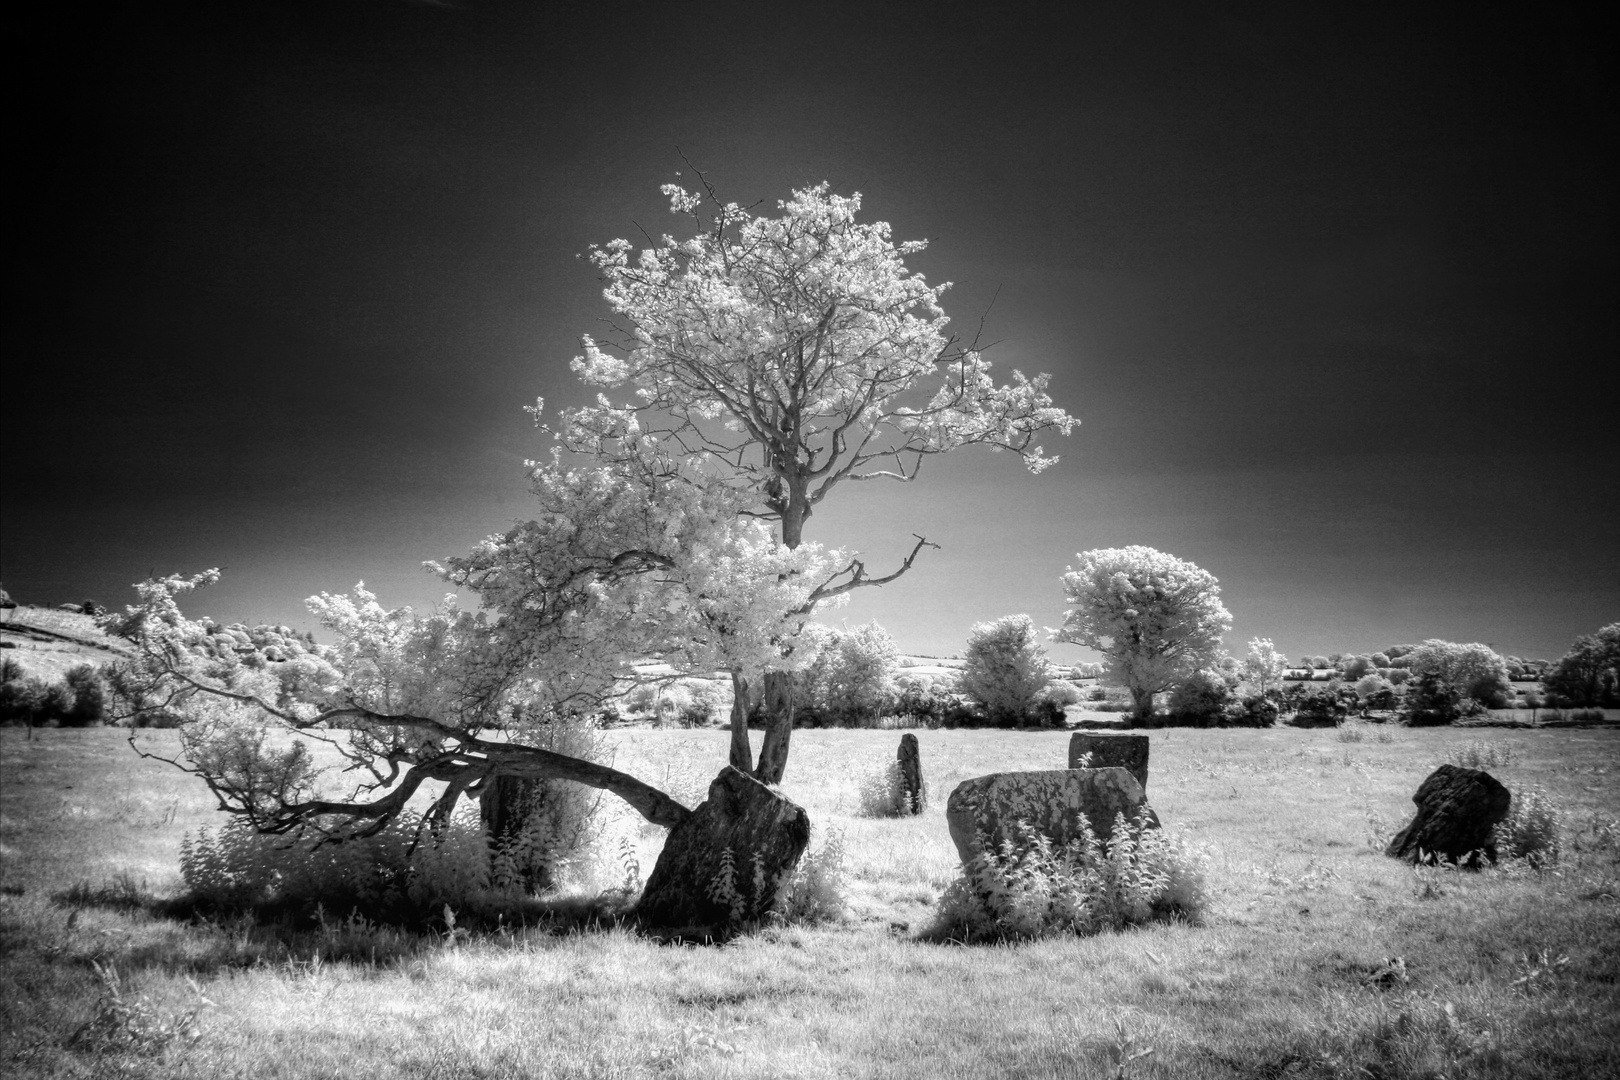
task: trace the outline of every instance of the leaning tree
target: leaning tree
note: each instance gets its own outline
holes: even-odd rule
[[[792,704],[773,711],[756,767],[746,733],[748,682],[792,686],[786,675],[814,658],[801,629],[817,605],[904,574],[928,542],[921,536],[890,573],[870,574],[863,560],[804,540],[805,520],[841,480],[913,480],[926,457],[976,443],[1016,453],[1036,472],[1053,462],[1034,442],[1043,431],[1068,432],[1075,421],[1049,401],[1044,375],[995,386],[983,355],[948,335],[937,287],[906,271],[903,260],[923,243],[892,244],[886,223],[856,223],[860,197],[838,198],[823,185],[793,193],[777,217],[754,217],[739,206],[665,187],[673,211],[698,223],[692,238],[663,238],[637,254],[625,240],[591,249],[614,317],[611,342],[588,339],[573,368],[600,391],[595,404],[562,412],[550,461],[530,464],[537,517],[433,569],[480,601],[475,611],[448,602],[430,616],[385,611],[369,594],[314,598],[310,605],[338,643],[270,655],[249,645],[220,646],[211,627],[183,616],[176,597],[215,575],[148,581],[138,604],[112,623],[140,647],[117,687],[135,711],[181,713],[185,753],[175,762],[200,774],[226,808],[265,832],[317,829],[339,837],[383,829],[418,795],[429,799],[428,825],[448,819],[462,795],[486,797],[504,782],[567,779],[615,793],[655,824],[679,828],[692,812],[630,775],[522,741],[523,720],[540,712],[588,709],[613,695],[629,659],[659,654],[685,670],[726,670],[733,683],[730,766],[768,784],[780,781],[788,757]],[[347,758],[355,786],[337,795],[296,743],[274,737],[278,730],[328,741]]]

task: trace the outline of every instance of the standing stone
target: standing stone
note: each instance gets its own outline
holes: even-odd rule
[[[999,773],[966,780],[957,786],[948,799],[946,813],[949,831],[964,865],[979,853],[979,836],[983,834],[994,847],[1010,835],[1015,822],[1024,821],[1059,844],[1078,836],[1081,821],[1087,822],[1095,836],[1104,841],[1112,832],[1117,813],[1123,813],[1129,821],[1146,802],[1144,792],[1130,772],[1118,767],[1094,769],[1057,770]],[[1159,821],[1149,808],[1150,823],[1156,827]]]
[[[901,795],[906,802],[899,808],[901,815],[922,813],[924,796],[919,743],[915,734],[907,733],[902,735],[897,753],[901,782]]]
[[[636,911],[648,923],[661,926],[718,928],[762,917],[771,910],[779,885],[792,873],[809,842],[810,822],[805,810],[750,776],[728,765],[711,784],[706,801],[670,831]],[[724,853],[729,849],[732,868],[726,873]]]
[[[1072,769],[1087,767],[1093,768],[1120,767],[1127,769],[1145,791],[1148,779],[1149,737],[1144,734],[1126,734],[1083,732],[1076,732],[1071,736],[1068,766]],[[1092,755],[1088,767],[1081,764],[1081,758],[1088,752]]]
[[[1497,856],[1494,840],[1494,827],[1507,816],[1511,801],[1509,790],[1486,772],[1446,764],[1440,766],[1424,780],[1412,798],[1418,809],[1412,822],[1395,835],[1386,849],[1386,855],[1414,861],[1442,858],[1455,862],[1482,850],[1493,863]]]

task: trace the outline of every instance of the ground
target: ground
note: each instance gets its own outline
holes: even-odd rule
[[[0,731],[0,1069],[9,1075],[264,1076],[939,1077],[1119,1075],[1118,1061],[1146,1048],[1123,1075],[1175,1077],[1320,1076],[1600,1076],[1620,1058],[1619,731],[1382,730],[1347,743],[1333,730],[1153,730],[1148,794],[1163,821],[1208,845],[1214,902],[1203,923],[1023,944],[964,946],[926,939],[937,898],[958,871],[943,816],[944,797],[959,780],[992,771],[1062,767],[1066,732],[918,731],[933,803],[918,819],[858,817],[860,777],[894,757],[897,731],[797,731],[783,792],[807,807],[818,831],[811,850],[840,828],[849,847],[849,917],[825,926],[764,928],[722,947],[663,944],[624,928],[417,937],[347,922],[335,911],[317,928],[264,927],[238,917],[186,922],[154,914],[149,900],[179,891],[176,863],[181,837],[217,816],[195,780],[134,755],[116,730]],[[1412,813],[1411,794],[1437,763],[1479,760],[1513,789],[1540,786],[1564,812],[1564,854],[1556,871],[1513,868],[1473,874],[1411,868],[1381,855],[1381,845]],[[724,757],[724,731],[615,730],[616,764],[695,802]],[[109,1000],[92,964],[119,972],[124,1002],[157,1026],[145,1041],[72,1040]],[[650,866],[661,836],[623,815],[612,824]],[[172,747],[173,731],[140,736]]]

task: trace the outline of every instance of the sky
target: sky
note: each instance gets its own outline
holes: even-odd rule
[[[936,543],[906,576],[827,615],[831,623],[881,621],[908,653],[957,653],[974,623],[1017,612],[1057,627],[1066,607],[1059,577],[1081,550],[1142,544],[1191,560],[1216,576],[1234,620],[1229,647],[1265,636],[1290,656],[1374,650],[1436,636],[1546,659],[1620,615],[1615,78],[1605,35],[1579,15],[1350,5],[621,4],[371,0],[334,4],[244,3],[51,8],[13,70],[14,182],[5,228],[13,265],[6,308],[0,583],[21,603],[128,603],[145,576],[224,567],[223,582],[192,600],[194,615],[311,627],[302,598],[364,582],[388,605],[430,606],[446,587],[421,568],[529,516],[523,462],[550,447],[522,407],[543,395],[553,408],[589,400],[567,365],[608,312],[584,253],[592,243],[680,229],[658,187],[704,175],[724,198],[770,210],[793,189],[825,180],[902,238],[931,241],[907,266],[952,287],[944,307],[969,336],[981,322],[997,369],[1051,373],[1053,398],[1082,424],[1046,445],[1061,464],[1033,477],[1010,455],[969,450],[930,462],[914,485],[844,485],[815,511],[806,538],[862,550],[874,572],[903,556],[916,532]],[[1053,645],[1056,660],[1091,659],[1082,649]]]

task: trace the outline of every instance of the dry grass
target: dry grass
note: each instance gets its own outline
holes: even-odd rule
[[[1063,766],[1068,736],[1062,732],[920,731],[933,804],[917,818],[860,818],[858,776],[896,751],[893,732],[828,730],[798,732],[784,789],[823,827],[844,830],[852,914],[839,924],[771,929],[718,948],[661,945],[620,927],[559,934],[531,927],[478,936],[415,937],[332,918],[307,928],[167,919],[151,900],[175,893],[181,835],[213,816],[204,792],[185,777],[133,757],[117,733],[103,730],[0,733],[0,1009],[0,1072],[36,1076],[933,1077],[1600,1076],[1620,1057],[1620,834],[1620,734],[1611,731],[1497,732],[1398,729],[1391,743],[1340,743],[1333,730],[1155,730],[1148,793],[1162,819],[1213,845],[1213,911],[1205,926],[1161,925],[1131,932],[1012,946],[960,947],[919,940],[957,866],[943,817],[944,798],[959,780],[991,771]],[[1491,770],[1512,788],[1539,787],[1564,811],[1563,859],[1551,872],[1519,867],[1474,874],[1404,867],[1373,849],[1410,815],[1410,795],[1435,764],[1475,753],[1507,762]],[[722,731],[619,731],[618,765],[696,801],[725,753]],[[649,870],[660,838],[625,816],[614,824]],[[103,1039],[114,1009],[95,965],[118,972],[129,1022]]]

